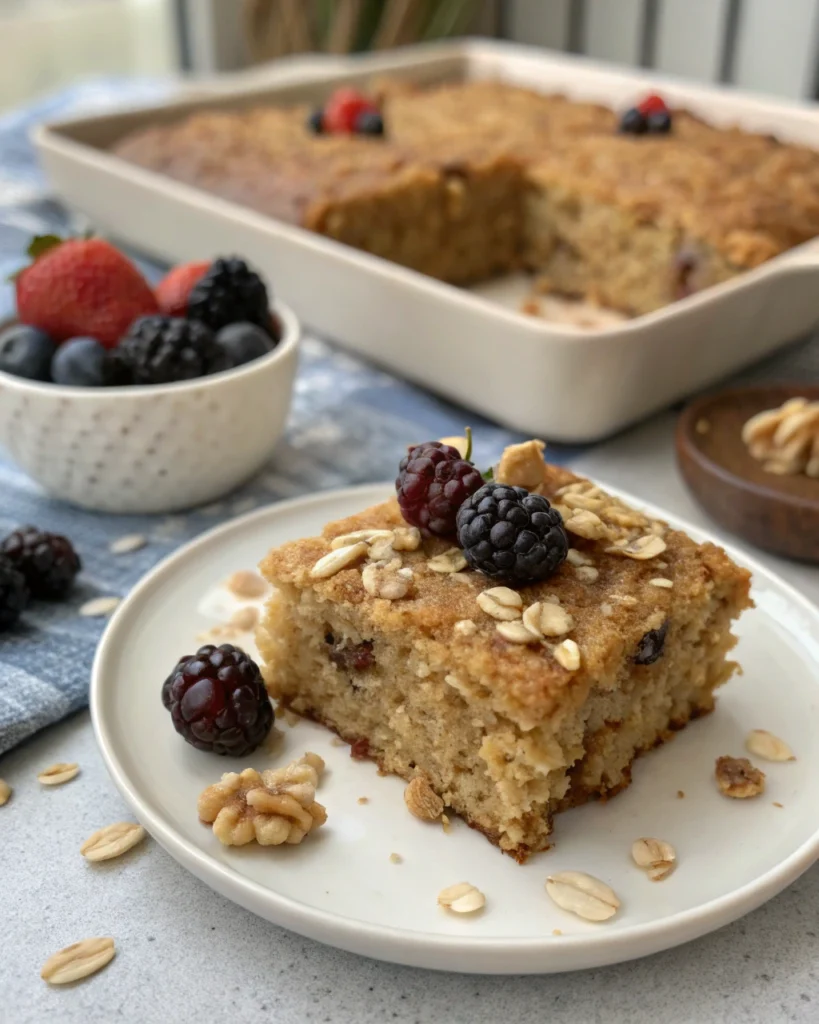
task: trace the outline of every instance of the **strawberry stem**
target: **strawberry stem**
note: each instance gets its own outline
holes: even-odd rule
[[[465,461],[470,462],[471,458],[473,445],[471,428],[467,426],[465,429],[465,436],[467,440],[467,449],[464,457]]]

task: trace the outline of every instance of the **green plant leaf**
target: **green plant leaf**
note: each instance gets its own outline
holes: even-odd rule
[[[483,479],[487,482],[492,482],[494,479],[494,471],[493,467],[491,467],[481,474]]]

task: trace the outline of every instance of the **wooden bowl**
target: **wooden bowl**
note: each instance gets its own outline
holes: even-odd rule
[[[690,490],[710,516],[727,529],[758,547],[795,559],[819,562],[819,480],[802,475],[780,476],[765,471],[760,462],[751,457],[741,437],[742,427],[750,417],[764,410],[776,408],[788,399],[800,396],[819,401],[819,386],[794,383],[727,390],[701,397],[690,404],[681,415],[676,430],[676,453],[682,474]]]

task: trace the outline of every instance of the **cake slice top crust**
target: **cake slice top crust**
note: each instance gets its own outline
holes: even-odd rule
[[[584,702],[592,686],[610,688],[625,662],[633,665],[635,673],[651,673],[651,657],[676,638],[677,624],[701,620],[702,625],[718,605],[724,607],[725,650],[729,649],[728,622],[749,605],[750,572],[734,564],[720,547],[710,543],[699,545],[683,533],[652,520],[566,470],[543,463],[538,442],[507,449],[498,471],[501,482],[518,484],[545,495],[562,510],[573,549],[568,560],[547,581],[518,589],[524,609],[538,601],[558,604],[571,618],[571,628],[564,634],[531,643],[510,642],[498,631],[499,621],[483,610],[477,598],[499,584],[473,569],[448,574],[431,570],[429,560],[450,547],[444,541],[425,539],[416,551],[395,552],[412,572],[410,591],[399,601],[370,596],[362,580],[363,560],[321,580],[311,576],[311,570],[331,549],[332,539],[363,529],[391,530],[405,525],[395,499],[325,526],[322,536],[292,542],[274,550],[261,563],[261,572],[274,586],[310,592],[321,602],[329,602],[364,638],[377,637],[381,643],[401,643],[433,672],[441,673],[467,697],[511,718],[525,730],[544,720],[570,712]],[[581,661],[577,669],[563,667],[566,659],[554,647],[566,639],[576,642]],[[644,543],[659,552],[649,559],[614,553],[635,542],[638,555]]]
[[[612,109],[490,80],[410,88],[394,82],[380,86],[387,134],[377,139],[353,135],[311,134],[305,126],[310,110],[305,106],[196,112],[173,123],[153,125],[130,134],[114,145],[114,151],[125,159],[314,230],[324,230],[328,208],[340,203],[386,196],[413,183],[434,183],[445,177],[517,170],[521,183],[615,204],[630,213],[635,224],[656,223],[678,232],[681,244],[689,240],[711,244],[737,269],[748,268],[819,234],[819,152],[733,127],[716,127],[683,110],[674,111],[670,134],[633,136],[618,133],[618,114]]]

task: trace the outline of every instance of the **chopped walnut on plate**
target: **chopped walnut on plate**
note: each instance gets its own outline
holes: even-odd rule
[[[212,825],[214,834],[225,845],[242,846],[254,841],[263,846],[300,843],[308,833],[324,824],[327,817],[325,808],[314,799],[319,778],[325,763],[317,754],[307,753],[283,768],[258,772],[250,767],[239,773],[225,773],[219,782],[207,787],[198,798],[198,810],[201,821]]]

